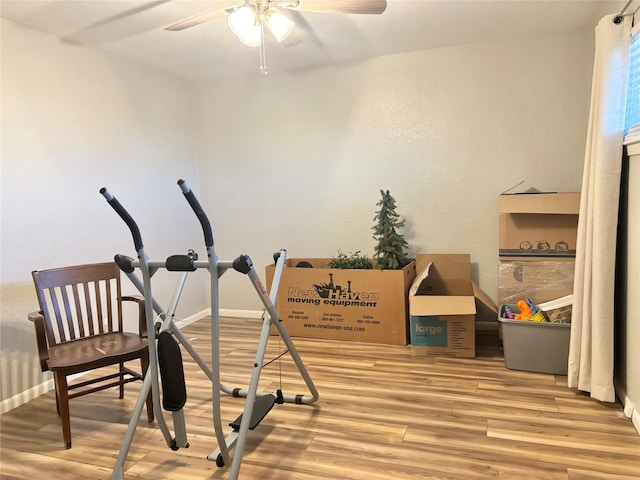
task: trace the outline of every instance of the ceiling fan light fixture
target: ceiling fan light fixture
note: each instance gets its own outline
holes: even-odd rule
[[[238,37],[251,36],[252,32],[257,28],[259,31],[259,27],[255,13],[249,6],[241,6],[228,15],[228,24],[230,28]]]
[[[267,24],[270,30],[273,34],[278,42],[280,42],[289,36],[293,30],[295,23],[285,15],[277,11],[269,11],[267,14]]]
[[[262,36],[260,27],[257,27],[254,29],[258,31],[253,31],[247,34],[238,37],[241,42],[246,45],[250,47],[257,47],[261,45],[262,41]]]

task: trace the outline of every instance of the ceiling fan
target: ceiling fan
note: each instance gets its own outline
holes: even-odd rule
[[[284,13],[286,9],[304,12],[340,14],[381,14],[386,10],[387,0],[245,0],[241,3],[206,11],[173,24],[164,29],[170,31],[178,31],[193,27],[218,18],[227,17],[230,29],[236,34],[241,42],[252,47],[260,47],[260,70],[261,74],[267,74],[264,45],[264,30],[270,31],[278,42],[282,43],[286,46],[292,46],[300,43],[300,38],[293,35],[295,22]]]

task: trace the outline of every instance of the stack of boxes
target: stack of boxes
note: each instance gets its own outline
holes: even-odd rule
[[[500,324],[507,368],[556,374],[566,374],[570,324],[534,322],[508,319],[503,316],[505,305],[518,312],[516,305],[519,300],[531,299],[533,303],[539,304],[571,295],[573,287],[578,218],[580,205],[580,192],[552,193],[507,194],[499,196],[499,269],[498,302],[501,306]]]
[[[331,258],[288,258],[280,280],[275,306],[290,335],[301,337],[353,341],[397,345],[406,345],[410,338],[412,355],[424,356],[475,357],[475,318],[477,305],[487,312],[498,311],[492,299],[471,280],[471,260],[469,254],[417,254],[416,259],[400,270],[380,270],[336,269],[330,267]],[[275,268],[273,264],[266,267],[267,288],[270,292],[274,280]],[[415,278],[418,270],[421,277]]]

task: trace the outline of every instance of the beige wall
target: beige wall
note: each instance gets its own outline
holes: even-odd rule
[[[413,253],[471,253],[474,280],[496,300],[497,292],[498,195],[524,179],[527,185],[550,191],[580,191],[588,113],[593,52],[591,30],[542,37],[474,44],[389,56],[347,65],[197,84],[195,91],[199,161],[204,202],[215,219],[219,255],[229,259],[246,250],[262,273],[274,250],[285,247],[291,257],[335,257],[337,250],[373,253],[372,224],[380,189],[389,189],[397,202],[397,210],[407,221],[405,234]],[[230,308],[257,308],[257,302],[240,288],[241,279],[227,279],[233,287],[222,292],[223,304]]]
[[[116,252],[136,257],[131,237],[126,227],[98,192],[101,187],[107,186],[137,219],[150,256],[162,258],[202,244],[201,235],[189,217],[190,212],[175,182],[183,175],[198,189],[198,173],[189,93],[185,83],[136,64],[86,48],[78,47],[2,19],[1,188],[2,192],[0,358],[0,397],[3,409],[20,400],[16,397],[49,377],[40,373],[32,328],[25,315],[38,308],[29,273],[34,270],[87,262],[109,261]],[[194,278],[180,313],[190,315],[206,306],[200,281]],[[156,296],[161,301],[168,302],[175,281],[158,275]]]

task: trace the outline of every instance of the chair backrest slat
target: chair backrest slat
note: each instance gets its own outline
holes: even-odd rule
[[[57,294],[55,288],[49,288],[48,291],[50,296],[51,302],[51,307],[53,310],[54,317],[56,321],[57,329],[61,343],[67,341],[67,339],[65,331],[61,313]],[[45,318],[48,312],[48,311],[45,311]]]
[[[41,310],[45,318],[49,346],[89,336],[123,330],[120,278],[120,273],[116,264],[112,262],[84,265],[32,272]]]
[[[107,324],[109,333],[114,331],[113,301],[111,286],[111,282],[106,282],[106,296],[107,314],[108,322]]]
[[[97,333],[94,327],[95,325],[91,300],[90,290],[89,283],[85,282],[84,281],[83,285],[85,301],[85,306],[86,310],[88,327],[89,335],[93,336]]]
[[[74,318],[72,313],[66,286],[62,286],[61,289],[61,294],[63,302],[64,310],[66,317],[66,323],[64,323],[65,327],[67,328],[69,341],[76,339],[75,329],[74,322]]]
[[[72,292],[74,300],[74,303],[77,321],[78,333],[79,337],[81,338],[85,337],[84,321],[83,314],[81,307],[79,294],[78,289],[78,285],[74,284],[71,288],[72,288]]]
[[[104,333],[104,329],[103,312],[101,308],[96,308],[97,318],[97,325],[99,333],[102,334]],[[100,286],[100,284],[97,280],[94,284],[94,290],[96,302],[96,305],[102,305]]]

